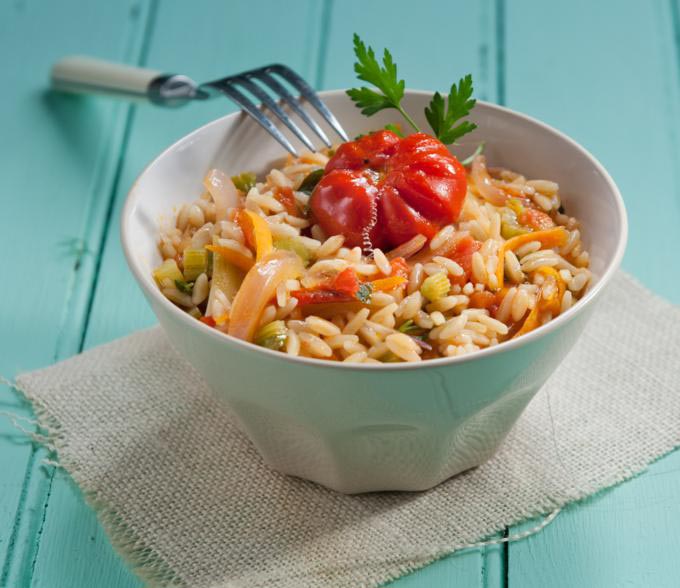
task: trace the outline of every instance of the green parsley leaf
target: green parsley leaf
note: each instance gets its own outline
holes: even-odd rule
[[[367,47],[355,32],[354,37],[354,51],[357,60],[353,66],[358,78],[375,86],[380,92],[371,89],[367,87],[354,88],[347,91],[348,96],[354,101],[364,115],[370,116],[382,110],[392,108],[398,110],[415,130],[419,131],[417,125],[403,109],[401,105],[401,101],[404,95],[405,81],[398,79],[397,68],[389,51],[385,48],[381,65],[377,59],[374,51],[371,47]]]
[[[468,121],[459,122],[461,118],[467,116],[476,103],[476,99],[472,98],[473,86],[472,78],[469,73],[456,84],[452,84],[448,97],[447,104],[440,93],[436,92],[425,112],[426,117],[437,138],[445,144],[455,143],[459,138],[475,129],[476,125]]]
[[[405,81],[398,78],[397,67],[390,52],[385,48],[381,63],[372,48],[364,43],[355,32],[353,40],[356,59],[354,69],[359,79],[372,84],[375,88],[365,87],[349,89],[347,93],[364,115],[369,116],[386,109],[397,109],[416,132],[420,132],[418,126],[404,109],[401,103],[405,92]],[[425,111],[425,116],[437,139],[446,144],[454,144],[458,139],[476,128],[473,122],[460,120],[468,115],[477,102],[472,96],[473,90],[472,76],[469,74],[452,85],[447,98],[436,92]],[[402,136],[400,130],[394,125],[387,125],[386,128]]]
[[[194,282],[187,282],[182,280],[176,279],[175,282],[177,289],[186,294],[191,295],[193,290]]]
[[[309,173],[303,180],[301,184],[298,189],[298,191],[308,194],[308,195],[312,193],[318,183],[321,179],[324,173],[324,168],[319,169]]]
[[[400,126],[390,123],[386,125],[385,125],[384,129],[387,130],[391,131],[401,138],[405,137],[404,136],[404,135],[400,127]]]
[[[389,99],[366,87],[349,89],[347,93],[361,110],[363,115],[370,116],[381,110],[389,108],[398,108]]]
[[[246,194],[250,191],[251,188],[255,186],[256,182],[256,175],[251,172],[244,172],[242,173],[231,177],[232,181],[237,189]]]
[[[367,304],[370,300],[372,293],[372,287],[370,283],[363,283],[359,288],[356,294],[356,298],[362,303]]]
[[[415,324],[413,320],[409,319],[400,325],[397,330],[412,337],[417,338],[423,341],[422,337],[426,334],[426,330],[422,328]]]
[[[415,328],[417,328],[413,320],[409,319],[403,323],[398,327],[398,331],[404,333],[408,333]]]

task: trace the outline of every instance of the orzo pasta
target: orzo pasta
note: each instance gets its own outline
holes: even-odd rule
[[[460,202],[440,212],[424,202],[416,180],[394,176],[389,191],[371,193],[370,189],[396,169],[379,163],[353,177],[347,170],[355,170],[346,160],[347,148],[341,147],[336,152],[312,153],[289,159],[260,179],[247,172],[231,178],[218,170],[210,170],[205,180],[205,191],[195,202],[187,202],[176,211],[173,226],[162,231],[158,247],[164,262],[153,272],[160,290],[170,301],[200,321],[224,333],[289,355],[359,363],[411,362],[470,353],[525,334],[568,310],[584,293],[591,277],[588,254],[583,246],[578,220],[567,215],[562,205],[558,185],[548,179],[527,179],[517,170],[487,167],[484,155],[477,155],[467,167],[454,170],[463,186]],[[351,195],[364,175],[368,183],[368,200],[352,200],[350,208],[343,208],[343,188]],[[328,220],[329,201],[338,211]],[[424,181],[438,177],[436,168]],[[365,137],[344,146],[368,141]],[[365,213],[365,221],[352,217]],[[366,136],[376,142],[378,133]],[[334,173],[335,185],[327,180]]]

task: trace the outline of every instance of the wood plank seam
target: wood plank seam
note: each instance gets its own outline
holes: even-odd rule
[[[123,166],[136,111],[134,105],[127,106],[124,131],[117,158],[115,174],[108,195],[108,204],[96,254],[96,262],[85,313],[78,349],[79,353],[83,352],[96,290],[99,279],[103,254],[109,229],[113,215],[116,197],[120,183]],[[149,0],[148,16],[143,27],[143,38],[136,64],[142,67],[146,65],[158,9],[158,0]]]
[[[28,505],[30,489],[36,485],[40,488],[35,493],[34,504],[45,505],[46,501],[43,497],[51,491],[52,473],[47,480],[39,478],[36,472],[36,468],[42,468],[42,456],[46,455],[45,449],[33,443],[20,495],[19,503],[17,507],[15,521],[13,525],[0,580],[0,586],[5,586],[17,558],[22,560],[33,559],[32,555],[35,549],[35,538],[30,543],[29,552],[16,555],[17,541],[24,524],[34,526],[29,523],[25,523],[25,514],[29,509]],[[74,264],[66,294],[65,303],[65,310],[60,318],[53,360],[57,361],[74,352],[65,341],[66,337],[67,326],[73,321],[77,322],[79,318],[73,316],[76,293],[79,287],[79,280],[83,274],[83,268],[80,262],[81,254]],[[95,175],[94,187],[99,186],[102,177],[106,175],[105,166],[98,166]],[[120,111],[112,116],[111,129],[115,129],[120,118]],[[92,198],[95,198],[96,190],[92,189]],[[31,528],[27,531],[29,535],[35,531]],[[86,217],[91,220],[89,213]]]
[[[495,29],[496,35],[496,102],[501,105],[505,106],[506,102],[505,65],[505,28],[506,24],[505,13],[505,0],[495,0],[495,9],[496,25]]]
[[[670,7],[671,21],[673,32],[673,36],[675,47],[676,66],[680,75],[680,0],[669,0]]]
[[[670,120],[677,120],[678,111],[677,107],[678,99],[680,92],[680,0],[669,0],[669,9],[672,39],[675,51],[670,58],[671,62],[670,67],[669,78],[675,78],[675,99],[672,86],[668,90],[670,111],[669,116]],[[677,125],[669,124],[666,131],[670,134],[670,140],[675,152],[676,165],[672,167],[674,182],[676,190],[677,204],[680,205],[680,139]],[[659,26],[663,21],[664,15],[657,9],[658,21]],[[674,104],[676,108],[674,112],[673,109]]]
[[[0,586],[5,586],[9,575],[17,539],[23,518],[24,507],[31,482],[36,456],[37,449],[34,444],[27,464],[26,471],[20,494],[19,504],[17,508],[17,512],[6,551],[4,563],[0,575]]]
[[[45,493],[43,502],[41,506],[41,511],[40,522],[33,542],[32,553],[30,568],[27,575],[27,585],[31,586],[35,567],[40,547],[40,541],[43,531],[47,514],[47,508],[52,492],[54,478],[57,468],[53,467],[49,467],[49,478],[47,482],[47,489]]]
[[[12,529],[4,563],[0,576],[0,585],[5,586],[18,558],[25,562],[17,572],[23,585],[30,585],[38,555],[40,540],[47,512],[54,476],[54,468],[50,471],[48,480],[37,480],[36,468],[42,468],[40,456],[45,453],[41,447],[33,446],[22,485],[17,513]],[[114,142],[118,145],[105,147],[95,169],[90,201],[94,202],[99,192],[106,190],[107,198],[104,222],[100,225],[100,234],[88,235],[97,206],[91,205],[84,230],[84,243],[98,238],[100,255],[108,228],[122,162],[122,155],[131,118],[131,107],[125,105],[112,115],[111,130],[123,123],[122,142],[114,140],[119,133],[113,132]],[[64,310],[60,318],[54,356],[55,361],[75,351],[81,352],[88,318],[89,305],[78,321],[76,303],[78,289],[85,289],[89,300],[96,286],[98,257],[95,261],[96,268],[90,279],[83,275],[81,262],[86,251],[81,248],[74,263],[67,289]],[[138,50],[140,31],[145,41],[155,14],[153,9],[158,0],[149,0],[149,8],[140,11],[145,15],[130,30],[123,55],[126,60],[133,56],[133,61],[138,63],[144,58],[147,44],[143,42]],[[33,538],[27,545],[28,553],[16,554],[17,541],[25,519],[25,513],[30,510],[28,503],[29,490],[35,483],[46,486],[37,490],[35,501],[40,512],[39,522]],[[69,349],[67,327],[75,321],[80,322],[79,342],[75,350]],[[117,153],[113,183],[105,186],[112,150]],[[29,536],[34,529],[28,529]],[[30,567],[25,567],[30,560]]]
[[[554,118],[548,122],[566,130],[602,158],[620,186],[628,208],[632,239],[623,266],[635,273],[648,266],[653,268],[647,275],[657,293],[675,297],[672,275],[665,270],[655,273],[650,259],[660,249],[655,241],[651,246],[641,240],[655,234],[649,227],[665,234],[645,212],[663,209],[655,192],[665,192],[664,218],[678,220],[679,182],[678,120],[680,57],[680,32],[677,0],[645,4],[627,3],[632,15],[624,16],[625,6],[612,3],[607,10],[585,10],[586,1],[554,12],[539,9],[539,2],[508,5],[509,35],[508,94],[513,107],[523,99],[529,112],[541,101],[548,103],[558,92],[539,93],[538,100],[528,97],[538,84],[533,83],[524,91],[518,87],[527,79],[542,74],[539,84],[548,87],[565,83],[565,70],[572,76],[565,86],[566,101],[554,103],[563,106],[570,100],[576,101],[562,112],[554,104],[544,107]],[[677,502],[663,496],[664,483],[652,480],[654,468],[673,463],[674,453],[663,458],[635,479],[573,504],[553,528],[525,542],[514,545],[511,554],[513,584],[531,586],[582,586],[677,586],[676,560],[671,554],[678,548],[674,536]],[[615,18],[620,34],[608,32],[601,40],[584,44],[588,48],[573,58],[559,56],[554,49],[545,57],[528,58],[516,49],[518,45],[527,53],[551,42],[565,53],[570,34],[586,14],[595,25],[580,32],[585,37],[607,28],[616,9],[623,9]],[[555,37],[544,33],[529,37],[531,25],[514,30],[519,20],[538,7],[540,22],[548,22],[547,15],[558,21],[565,20]],[[621,94],[610,89],[637,85],[637,106],[632,112],[622,106]],[[643,184],[635,179],[640,161],[640,148],[661,164],[644,165],[644,174],[651,179]],[[639,120],[632,133],[617,135],[617,126]],[[635,35],[639,39],[626,54],[619,46]],[[664,245],[674,253],[678,250],[672,235],[666,234]],[[591,101],[589,113],[574,88],[578,88]],[[645,56],[638,62],[630,58],[632,52]],[[669,207],[668,190],[673,194],[673,205]],[[593,89],[587,87],[591,81],[601,82]],[[611,64],[612,72],[602,73]]]
[[[318,90],[324,89],[325,79],[325,67],[328,51],[328,44],[330,33],[331,18],[334,0],[324,0],[320,20],[320,32],[318,41],[317,64],[316,63],[315,88]]]
[[[105,249],[112,244],[107,244],[107,235],[116,228],[111,226],[121,191],[121,184],[124,175],[123,170],[131,136],[136,123],[137,110],[132,109],[126,121],[125,135],[119,153],[114,181],[111,185],[111,197],[107,206],[105,226],[95,252],[96,260],[96,266],[87,304],[86,315],[79,343],[79,351],[83,350],[87,344],[87,337],[91,330],[93,317],[96,313],[94,302],[100,283],[100,278],[105,270],[102,265]],[[145,65],[152,41],[158,3],[157,0],[151,0],[152,5],[150,11],[154,15],[149,18],[148,31],[144,37],[145,45],[141,53],[139,64]],[[49,493],[42,512],[41,528],[35,542],[40,544],[42,540],[42,531],[47,519],[47,514],[52,493],[52,479],[54,477],[54,484],[58,484],[64,476],[53,476],[50,481]],[[40,545],[38,545],[32,562],[31,569],[30,582],[37,582],[37,569],[40,557]],[[312,27],[311,29],[317,31],[313,36],[313,41],[319,47],[323,38],[323,27]],[[312,59],[311,67],[306,68],[308,77],[313,80],[315,73],[320,71]],[[315,60],[319,52],[312,51]],[[319,24],[323,25],[323,21],[319,19]]]
[[[493,32],[495,40],[494,55],[495,74],[492,80],[490,75],[486,81],[490,88],[495,83],[495,102],[504,107],[506,102],[505,85],[505,62],[506,40],[505,29],[506,25],[505,10],[505,0],[493,0]],[[502,588],[508,588],[510,584],[509,577],[509,549],[507,541],[496,547],[500,552],[500,568],[499,579]],[[483,586],[487,586],[486,568],[489,560],[493,553],[491,548],[484,547],[482,558]],[[501,534],[502,538],[507,538],[510,530],[506,527]]]
[[[78,354],[83,351],[95,293],[101,269],[101,262],[108,233],[113,214],[115,199],[119,187],[125,155],[134,121],[135,105],[128,105],[125,110],[125,119],[123,135],[118,152],[113,180],[108,191],[108,203],[96,253],[95,267],[89,289],[89,294],[84,316],[78,348]],[[142,26],[142,43],[135,63],[140,66],[146,65],[158,7],[158,0],[149,0],[146,20]],[[33,555],[28,576],[28,584],[32,583],[39,552],[56,469],[51,468],[47,491],[41,510],[41,521],[34,540]]]
[[[489,50],[487,39],[483,38],[480,42],[479,51],[480,55],[486,55],[484,59],[488,59],[490,55],[492,60],[494,52]],[[320,33],[319,55],[322,50],[328,50],[324,47],[326,34],[324,31],[324,22],[330,26],[328,20],[322,20],[322,25],[319,29]],[[317,64],[317,74],[316,78],[318,87],[323,84],[324,78],[326,72]],[[494,75],[493,80],[482,80],[482,88],[485,81],[489,83],[492,87],[498,83]],[[333,0],[326,0],[323,6],[330,12]],[[93,283],[93,287],[91,291],[93,295],[99,282],[99,268],[97,271],[97,281]],[[90,330],[90,318],[88,314],[88,322],[87,326],[84,330],[85,333]],[[493,5],[494,0],[488,0],[489,4]],[[101,252],[98,258],[98,262],[101,263]],[[314,68],[310,68],[310,73],[314,72]],[[492,29],[489,34],[492,35],[493,31]],[[493,586],[499,585],[494,583]]]

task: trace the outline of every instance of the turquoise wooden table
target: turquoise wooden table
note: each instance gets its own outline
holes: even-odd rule
[[[6,377],[50,363],[155,322],[125,266],[118,238],[118,216],[128,188],[145,163],[164,147],[193,128],[234,109],[226,100],[170,111],[97,99],[54,95],[46,91],[49,65],[62,55],[78,53],[185,73],[201,81],[278,60],[293,66],[319,89],[352,85],[351,33],[357,31],[374,46],[390,46],[409,87],[444,90],[453,78],[471,71],[480,97],[531,114],[567,132],[599,157],[620,185],[630,213],[631,234],[624,267],[658,293],[680,304],[680,4],[678,0],[549,2],[538,0],[433,1],[377,0],[312,1],[124,0],[113,2],[86,0],[7,0],[0,4],[0,152],[0,257],[4,283],[2,289],[0,373]],[[480,588],[593,586],[668,587],[680,585],[680,451],[661,459],[636,479],[566,510],[542,533],[518,543],[451,556],[393,584],[395,588],[471,586]],[[0,586],[133,588],[141,585],[113,551],[94,514],[67,475],[41,463],[46,455],[0,416]],[[0,389],[0,411],[31,414],[8,387]]]

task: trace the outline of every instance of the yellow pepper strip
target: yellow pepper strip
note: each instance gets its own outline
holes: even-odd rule
[[[373,292],[382,291],[390,291],[408,282],[408,280],[401,276],[394,276],[380,279],[370,282],[371,287]]]
[[[273,240],[271,231],[267,222],[259,215],[249,210],[240,210],[237,219],[245,233],[252,235],[256,250],[256,260],[259,261],[273,250]]]
[[[206,245],[206,249],[218,254],[225,259],[225,260],[246,272],[254,265],[255,261],[253,258],[245,256],[245,255],[231,248],[218,245]]]
[[[552,294],[548,299],[542,298],[541,299],[544,303],[543,310],[549,310],[554,317],[559,314],[561,307],[561,302],[566,288],[566,284],[554,267],[542,266],[536,270],[536,273],[540,273],[547,277],[551,275],[554,279],[558,290]]]
[[[550,311],[554,317],[560,313],[561,301],[565,291],[565,284],[561,277],[555,268],[547,266],[540,266],[535,273],[542,273],[546,278],[551,277],[555,280],[556,288],[548,298],[543,297],[543,287],[539,291],[536,304],[525,320],[521,328],[514,334],[513,339],[529,332],[540,326],[540,315],[546,311]]]
[[[540,326],[539,318],[540,310],[540,306],[538,301],[526,318],[520,329],[513,335],[512,339],[516,338],[529,332]]]
[[[512,251],[527,243],[533,241],[537,241],[541,243],[543,247],[560,247],[564,245],[568,238],[568,232],[562,227],[557,227],[546,230],[530,232],[530,233],[515,236],[505,242],[499,249],[496,273],[497,281],[497,288],[502,288],[504,281],[504,260],[506,251]]]
[[[214,317],[214,322],[215,320],[216,325],[221,326],[225,324],[229,317],[229,313],[224,313],[218,317]]]

